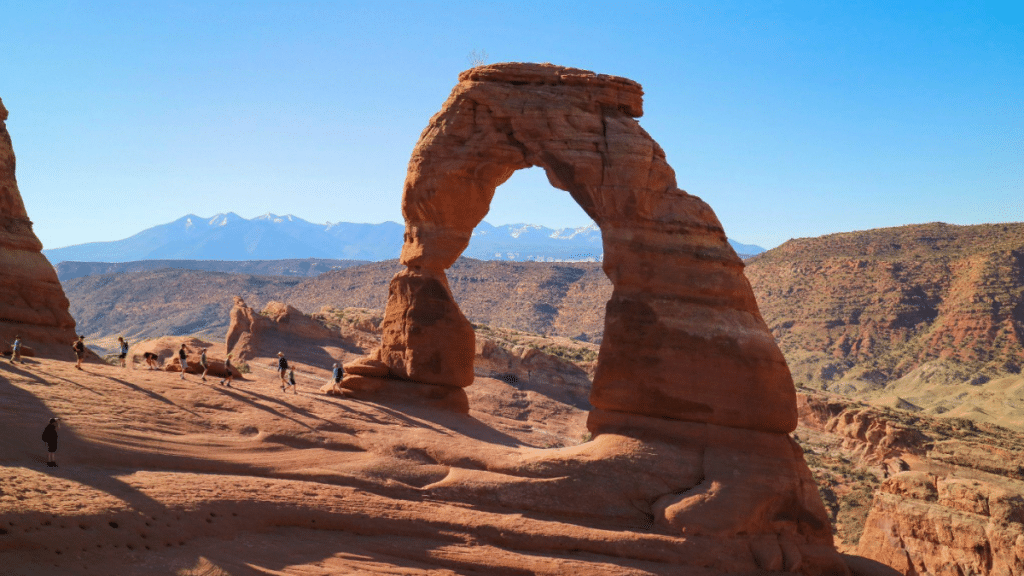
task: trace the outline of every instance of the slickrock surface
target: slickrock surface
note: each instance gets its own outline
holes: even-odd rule
[[[41,252],[43,246],[34,233],[17,185],[15,174],[16,163],[11,138],[6,127],[8,112],[0,99],[0,350],[9,355],[10,344],[17,335],[40,356],[66,358],[71,354],[70,345],[76,339],[74,319],[68,313],[69,303],[57,278],[56,272]]]
[[[870,407],[837,397],[810,393],[799,395],[801,427],[797,431],[836,526],[840,549],[882,562],[908,576],[949,574],[1024,575],[1024,434],[967,419],[937,419],[893,409]]]
[[[751,288],[716,216],[705,203],[679,189],[662,150],[634,119],[642,114],[642,89],[630,80],[557,66],[515,63],[478,67],[465,72],[440,112],[432,118],[411,156],[402,203],[406,232],[401,261],[406,268],[391,279],[379,346],[369,356],[349,364],[342,391],[427,402],[459,412],[472,406],[461,390],[473,383],[474,332],[454,298],[445,272],[467,247],[472,231],[487,212],[495,189],[517,169],[542,166],[554,187],[568,192],[602,229],[605,251],[603,268],[614,285],[590,398],[588,426],[596,438],[585,447],[472,470],[459,470],[430,485],[440,496],[624,523],[681,538],[679,551],[699,542],[703,554],[679,560],[687,565],[737,573],[759,570],[844,574],[848,569],[833,547],[827,516],[800,449],[788,435],[797,425],[794,388],[786,363],[758,311]],[[590,490],[619,492],[627,498],[594,498]],[[624,469],[636,470],[628,480],[619,473]]]

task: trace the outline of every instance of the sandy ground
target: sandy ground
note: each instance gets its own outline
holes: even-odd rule
[[[71,362],[29,358],[23,366],[0,361],[0,575],[137,574],[683,574],[673,567],[688,551],[676,539],[592,518],[574,519],[540,510],[506,508],[494,497],[437,499],[430,487],[465,469],[483,474],[512,474],[520,462],[564,450],[598,450],[597,441],[580,446],[585,413],[535,391],[517,390],[500,381],[480,377],[470,391],[472,406],[489,408],[465,416],[414,406],[329,397],[316,392],[328,375],[305,367],[298,375],[298,394],[282,393],[267,359],[253,362],[254,371],[230,388],[190,375],[180,381],[177,373],[88,364],[79,372]],[[51,416],[62,417],[57,468],[45,467],[46,453],[40,434]],[[558,478],[524,478],[524,482],[558,482]]]

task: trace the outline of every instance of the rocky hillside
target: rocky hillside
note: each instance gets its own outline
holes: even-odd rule
[[[162,270],[80,277],[62,282],[71,302],[70,312],[78,321],[78,331],[86,336],[88,344],[109,349],[118,335],[125,335],[131,343],[139,339],[171,335],[199,335],[218,340],[223,338],[228,325],[228,312],[232,306],[232,295],[238,295],[260,307],[302,281],[302,277],[280,276],[259,276],[179,269]]]
[[[461,258],[448,271],[449,285],[464,314],[474,322],[538,333],[572,337],[582,341],[600,342],[604,326],[604,307],[611,294],[611,284],[598,263],[498,262]],[[395,260],[328,272],[297,285],[281,299],[305,311],[314,311],[326,304],[344,307],[384,308],[390,279],[404,268]]]
[[[1024,310],[1024,224],[961,226],[930,224],[794,240],[749,261],[746,268],[762,314],[776,337],[799,385],[842,393],[884,405],[1017,427],[1024,421],[1024,375],[1020,375]],[[314,278],[279,278],[178,271],[119,274],[69,280],[64,285],[80,328],[90,338],[126,335],[135,337],[194,332],[216,339],[224,337],[232,296],[239,295],[257,309],[270,300],[283,300],[310,314],[328,306],[383,309],[391,277],[402,269],[396,260],[328,271]],[[448,273],[451,289],[467,317],[476,323],[599,343],[603,335],[604,309],[612,288],[598,263],[516,263],[460,259]]]
[[[794,240],[750,260],[745,271],[753,286],[763,315],[784,351],[796,381],[810,386],[859,395],[887,395],[889,401],[941,412],[952,410],[970,388],[1018,375],[1024,351],[1024,224],[957,226],[938,223],[823,236],[819,238]],[[1005,386],[1016,408],[1024,407],[1020,380]],[[965,384],[951,397],[934,387],[952,384]]]
[[[220,340],[226,333],[233,296],[240,296],[258,310],[271,300],[282,300],[309,314],[325,306],[384,309],[390,278],[402,268],[395,260],[332,270],[314,278],[238,274],[176,269],[107,274],[73,279],[63,282],[80,329],[91,341],[125,335],[134,340],[145,337],[192,334]],[[461,258],[449,271],[450,285],[464,313],[472,322],[599,343],[603,332],[604,306],[611,294],[611,286],[598,263],[533,263],[487,262]]]

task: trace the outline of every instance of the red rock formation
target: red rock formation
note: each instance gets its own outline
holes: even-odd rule
[[[642,114],[642,89],[631,80],[549,65],[503,64],[476,68],[463,73],[451,96],[423,133],[412,155],[402,200],[407,229],[401,260],[409,269],[392,279],[379,359],[389,365],[392,376],[431,384],[465,386],[472,382],[473,333],[451,296],[444,272],[467,246],[472,231],[487,213],[494,190],[516,170],[530,166],[544,167],[553,186],[567,191],[602,228],[605,247],[604,267],[615,287],[607,309],[605,334],[591,400],[598,409],[786,433],[796,428],[794,392],[786,364],[760,316],[740,261],[728,244],[720,223],[705,202],[678,189],[662,150],[634,119]]]
[[[328,327],[322,315],[307,315],[290,305],[280,302],[269,301],[261,312],[255,313],[240,297],[235,297],[234,306],[230,313],[230,323],[225,342],[227,351],[239,362],[264,359],[276,369],[276,360],[278,351],[285,351],[290,364],[297,366],[301,364],[320,369],[330,369],[333,363],[343,361],[345,351],[358,348],[336,328]]]
[[[9,113],[0,100],[0,342],[9,343],[17,335],[43,357],[73,359],[70,347],[75,338],[75,322],[68,312],[69,303],[58,280],[56,272],[41,252],[43,246],[34,234],[18,188],[15,176],[15,159],[11,139],[5,123]]]
[[[381,346],[364,359],[350,365],[344,388],[424,396],[429,389],[459,391],[473,382],[474,332],[452,297],[445,272],[468,245],[472,231],[486,214],[496,187],[518,169],[540,165],[555,188],[567,191],[602,228],[605,253],[604,270],[614,284],[591,396],[590,430],[599,437],[584,449],[540,456],[533,464],[488,465],[486,470],[465,470],[426,488],[440,497],[506,505],[514,497],[517,508],[613,518],[641,524],[679,539],[679,546],[714,547],[713,557],[691,557],[692,564],[732,573],[768,570],[821,574],[849,573],[834,548],[826,512],[798,446],[787,436],[797,424],[795,393],[787,365],[760,315],[741,262],[727,242],[721,225],[707,204],[679,189],[662,150],[634,119],[642,114],[642,88],[631,80],[550,65],[502,64],[469,69],[421,136],[410,161],[402,203],[406,232],[401,261],[407,268],[392,279],[383,323]],[[644,480],[645,458],[672,463],[678,469],[655,482]],[[581,491],[579,482],[612,461],[598,485]],[[592,466],[589,453],[602,455]]]
[[[241,297],[234,296],[234,305],[230,312],[230,321],[225,341],[226,350],[239,360],[248,360],[255,357],[258,343],[258,334],[257,319],[259,318]]]
[[[1024,501],[1021,497],[1024,487],[1019,485],[1010,490],[987,480],[935,476],[922,472],[905,472],[887,480],[878,492],[858,548],[858,554],[884,563],[907,575],[960,575],[967,574],[1013,576],[1024,574]]]

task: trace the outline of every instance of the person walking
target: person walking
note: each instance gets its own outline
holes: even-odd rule
[[[286,378],[288,367],[288,362],[284,356],[282,352],[278,352],[278,361],[279,375],[282,383],[282,387],[288,384]]]
[[[178,351],[178,355],[181,371],[180,375],[180,379],[185,379],[185,372],[187,368],[187,356],[185,344],[183,343]]]
[[[122,368],[126,367],[126,358],[128,353],[129,347],[128,343],[124,339],[124,338],[120,336],[118,337],[119,347],[119,353],[120,365]]]
[[[225,368],[226,374],[225,378],[220,381],[220,384],[225,385],[231,388],[231,382],[233,378],[233,368],[230,361],[231,359],[231,354],[228,354],[225,360]]]
[[[334,363],[333,368],[333,377],[335,385],[339,385],[342,380],[344,376],[344,371],[342,367],[338,363]]]
[[[203,370],[201,378],[202,381],[206,381],[206,375],[208,371],[207,356],[206,354],[208,349],[204,348],[201,352],[200,359],[200,364]]]
[[[20,335],[16,335],[13,343],[12,344],[12,353],[10,362],[12,363],[19,362],[23,364],[25,363],[21,357],[21,348],[22,344]]]
[[[77,358],[76,369],[82,370],[81,365],[85,355],[84,335],[79,335],[78,340],[73,343],[72,346]]]
[[[46,443],[48,452],[47,467],[57,467],[57,464],[55,460],[55,453],[57,450],[57,444],[58,438],[57,429],[60,418],[51,418],[48,425],[47,425],[42,434],[42,441]]]
[[[288,379],[288,383],[292,388],[294,394],[297,394],[297,389],[294,372],[294,369],[289,369]],[[282,391],[285,392],[286,390],[286,386],[282,385]]]

